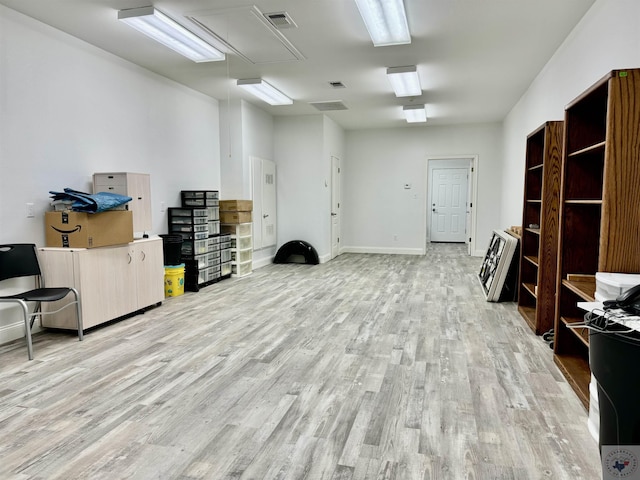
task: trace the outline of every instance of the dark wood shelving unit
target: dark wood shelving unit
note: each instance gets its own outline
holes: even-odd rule
[[[570,328],[572,324],[583,322],[584,312],[577,307],[577,302],[595,301],[595,272],[640,273],[640,267],[640,141],[640,117],[637,106],[640,101],[640,69],[612,71],[566,107],[561,181],[559,238],[554,349],[554,360],[587,408],[589,403],[589,341],[586,329]]]
[[[554,321],[559,207],[563,128],[563,121],[549,121],[527,136],[526,149],[526,166],[524,184],[523,231],[521,242],[520,275],[518,293],[518,310],[534,332],[539,335],[553,328]]]

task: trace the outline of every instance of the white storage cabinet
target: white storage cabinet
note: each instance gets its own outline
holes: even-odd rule
[[[120,172],[118,173],[94,173],[93,178],[93,187],[94,193],[101,192],[107,192],[114,193],[131,197],[132,201],[127,204],[127,208],[133,212],[133,228],[134,232],[147,232],[152,230],[152,222],[151,199],[150,178],[150,174]]]
[[[231,235],[231,262],[232,274],[235,276],[244,276],[252,273],[252,254],[253,250],[252,227],[252,223],[243,223],[239,224],[226,224],[222,225],[222,232]]]
[[[47,287],[64,286],[74,287],[80,291],[84,329],[86,329],[144,309],[162,302],[164,298],[164,275],[162,238],[155,237],[136,241],[124,245],[86,249],[82,248],[38,248],[38,254]],[[68,309],[61,312],[43,317],[41,324],[45,327],[76,330],[77,326],[74,309]],[[59,302],[43,305],[44,310],[52,311],[59,308]]]

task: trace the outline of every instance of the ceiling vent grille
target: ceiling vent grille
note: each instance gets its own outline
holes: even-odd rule
[[[319,111],[328,111],[345,110],[349,109],[339,100],[337,101],[331,101],[311,102],[309,103]]]
[[[296,24],[286,12],[275,12],[273,13],[265,13],[264,15],[273,26],[278,29],[282,29],[297,28]]]

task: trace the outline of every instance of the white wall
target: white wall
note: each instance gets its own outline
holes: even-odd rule
[[[326,163],[323,158],[324,147],[323,124],[323,115],[281,117],[275,118],[275,129],[274,154],[277,170],[277,210],[278,220],[277,227],[278,247],[291,240],[303,240],[309,242],[317,251],[320,257],[330,254],[330,238],[326,238],[325,217],[330,215],[330,206],[326,200],[328,193],[324,183],[327,178]]]
[[[272,116],[261,109],[247,102],[242,101],[242,137],[243,151],[242,164],[244,169],[242,181],[243,187],[243,194],[241,198],[254,200],[251,186],[252,166],[251,158],[256,157],[269,160],[274,160],[274,121]],[[262,249],[253,251],[253,267],[256,268],[271,263],[276,251],[276,245]],[[278,180],[278,174],[276,170],[276,188]],[[261,224],[255,223],[254,228]]]
[[[337,156],[344,161],[345,143],[345,131],[333,121],[324,115],[310,115],[312,116],[280,117],[275,119],[274,155],[277,169],[278,247],[291,240],[303,240],[309,242],[316,250],[322,262],[329,261],[331,254],[331,156]]]
[[[520,225],[522,221],[522,212],[525,145],[527,135],[548,120],[564,120],[564,106],[613,69],[640,68],[640,0],[597,0],[543,69],[524,95],[506,118],[504,124],[504,159],[502,187],[503,192],[501,218],[503,225]]]
[[[241,99],[236,99],[229,102],[221,102],[220,115],[220,149],[222,186],[221,199],[251,199],[251,164],[250,157],[255,156],[268,159],[273,159],[273,117],[263,110]]]
[[[221,180],[220,198],[225,199],[240,199],[244,198],[244,188],[243,181],[244,175],[242,129],[242,109],[241,100],[232,100],[229,102],[225,101],[220,103],[220,158]]]
[[[166,232],[166,214],[160,213],[160,202],[165,201],[168,206],[179,205],[179,190],[195,188],[219,189],[220,185],[218,106],[216,101],[135,66],[2,6],[0,10],[0,67],[2,108],[0,112],[0,152],[3,170],[0,209],[3,213],[0,240],[44,242],[43,214],[49,207],[49,191],[70,187],[85,191],[91,188],[91,175],[99,171],[130,171],[151,173],[153,229],[156,233]],[[36,203],[36,217],[28,220],[24,215],[26,202]]]
[[[442,127],[424,127],[375,130],[348,131],[346,135],[346,160],[343,164],[343,216],[342,220],[343,246],[347,251],[359,251],[418,254],[424,250],[426,234],[426,170],[427,156],[459,156],[478,155],[478,189],[476,255],[483,255],[493,229],[503,229],[509,226],[500,222],[501,182],[501,126],[497,124],[483,124]],[[412,183],[412,190],[404,189],[404,183]]]
[[[220,189],[219,111],[217,101],[158,76],[7,8],[0,7],[0,186],[0,243],[29,242],[44,245],[43,215],[49,206],[49,191],[69,187],[90,192],[93,172],[123,171],[151,173],[153,233],[167,232],[167,216],[159,209],[162,201],[168,206],[179,206],[181,189]],[[0,317],[0,341],[22,336],[22,329],[14,316],[1,312]],[[24,205],[28,202],[35,203],[35,218],[26,218]]]

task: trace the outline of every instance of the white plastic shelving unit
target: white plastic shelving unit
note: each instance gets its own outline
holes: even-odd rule
[[[253,250],[252,229],[252,223],[242,223],[238,224],[222,224],[221,229],[222,233],[227,233],[231,235],[231,256],[232,276],[241,277],[252,273],[252,254]]]

